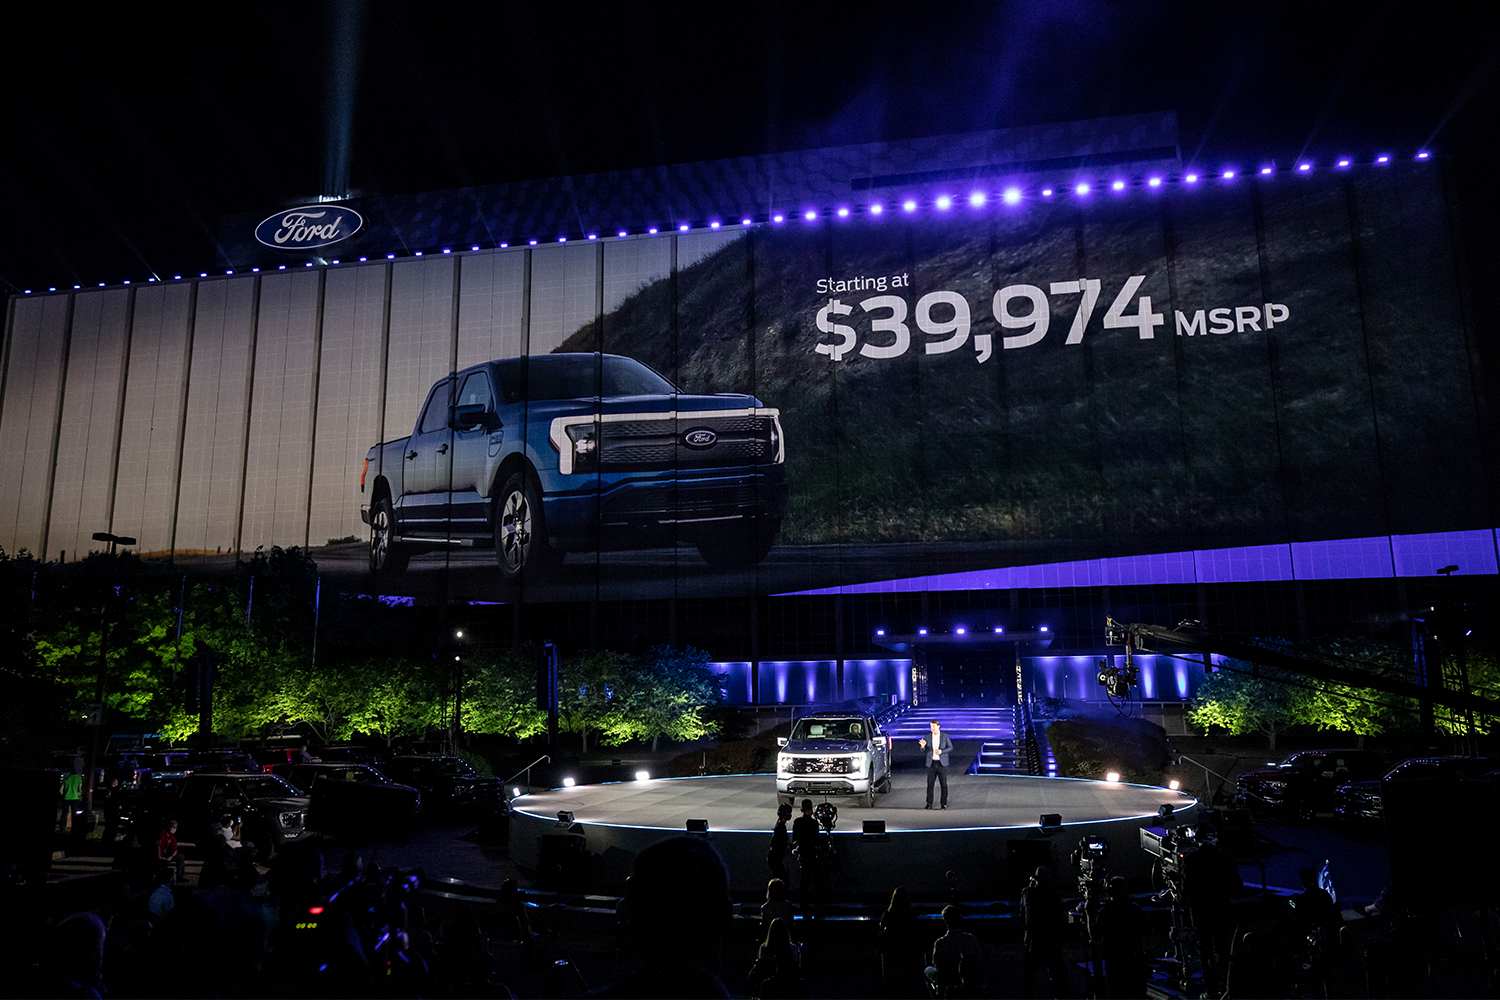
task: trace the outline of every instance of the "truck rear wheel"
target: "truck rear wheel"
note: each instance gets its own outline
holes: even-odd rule
[[[388,497],[380,500],[372,507],[370,520],[371,528],[369,562],[371,573],[376,575],[387,574],[400,574],[407,568],[410,557],[410,550],[394,541],[395,523],[393,507]]]
[[[548,544],[540,492],[533,478],[523,470],[510,475],[497,496],[494,520],[494,546],[498,565],[505,579],[514,580],[524,576],[534,579],[545,574],[561,563],[561,556]]]

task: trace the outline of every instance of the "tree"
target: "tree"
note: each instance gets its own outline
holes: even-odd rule
[[[466,661],[461,723],[469,732],[502,734],[522,739],[546,730],[548,713],[537,705],[535,678],[535,658],[515,652],[495,655],[482,655]]]
[[[1415,720],[1415,707],[1410,699],[1364,687],[1332,682],[1316,682],[1311,698],[1308,721],[1320,730],[1333,730],[1354,734],[1362,748],[1365,737],[1408,725]],[[1395,647],[1357,637],[1334,639],[1319,645],[1319,651],[1340,661],[1345,665],[1358,666],[1368,671],[1372,678],[1390,678],[1410,680],[1410,652]]]
[[[656,646],[639,665],[626,689],[623,718],[617,732],[612,732],[609,738],[621,742],[630,738],[650,739],[654,753],[662,736],[678,741],[698,739],[718,731],[718,723],[703,718],[704,711],[721,700],[719,679],[708,667],[711,658],[706,651],[690,648],[680,650],[667,646]]]
[[[384,740],[388,747],[402,737],[423,734],[431,726],[441,724],[442,686],[436,670],[430,663],[404,658],[392,657],[379,660],[372,660],[349,673],[349,681],[360,694],[360,705],[350,718],[354,730],[371,734]]]
[[[289,723],[307,725],[323,743],[349,739],[355,730],[355,721],[365,703],[367,682],[362,675],[367,669],[357,662],[326,661],[315,668],[308,662],[291,667],[280,677],[271,705],[274,714]]]
[[[598,651],[579,655],[566,660],[560,665],[559,690],[559,717],[563,729],[580,734],[583,753],[588,751],[589,732],[596,732],[607,745],[616,745],[630,738],[623,696],[635,665],[630,656],[610,651]]]
[[[1222,727],[1233,736],[1255,731],[1267,735],[1269,751],[1275,752],[1277,736],[1293,725],[1314,722],[1315,702],[1312,691],[1306,687],[1287,682],[1297,679],[1286,671],[1237,660],[1227,660],[1200,685],[1188,714],[1190,722],[1207,730],[1214,726]]]

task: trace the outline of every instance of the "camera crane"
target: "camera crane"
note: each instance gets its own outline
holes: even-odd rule
[[[1463,690],[1454,690],[1434,684],[1421,684],[1399,678],[1378,676],[1331,656],[1294,647],[1253,640],[1234,640],[1206,631],[1198,621],[1184,621],[1173,627],[1139,623],[1122,623],[1106,618],[1106,644],[1126,646],[1126,668],[1106,668],[1121,675],[1121,680],[1133,679],[1135,669],[1130,661],[1133,651],[1170,646],[1207,654],[1219,654],[1325,681],[1384,692],[1476,715],[1500,717],[1500,700],[1471,692],[1466,683]]]

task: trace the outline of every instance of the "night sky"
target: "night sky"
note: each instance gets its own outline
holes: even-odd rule
[[[917,3],[695,5],[683,4],[386,4],[133,5],[69,10],[47,4],[8,14],[4,32],[3,200],[0,204],[0,291],[120,282],[212,265],[220,213],[269,213],[326,193],[371,195],[1159,110],[1177,110],[1184,160],[1207,169],[1383,153],[1405,158],[1423,147],[1449,158],[1471,270],[1495,264],[1489,232],[1497,216],[1493,174],[1500,44],[1477,4]]]

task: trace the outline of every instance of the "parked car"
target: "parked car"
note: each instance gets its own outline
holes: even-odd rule
[[[1346,784],[1337,789],[1334,802],[1334,813],[1342,819],[1365,821],[1382,821],[1384,817],[1384,799],[1383,790],[1385,782],[1433,778],[1472,778],[1484,775],[1494,769],[1495,761],[1486,758],[1455,756],[1415,757],[1401,761],[1378,778]]]
[[[503,801],[503,788],[498,778],[479,774],[462,757],[437,755],[408,755],[395,757],[382,763],[380,771],[393,781],[418,788],[422,802],[435,809],[455,809],[486,802]]]
[[[545,355],[490,361],[449,375],[433,385],[409,435],[370,447],[360,479],[363,519],[371,528],[369,561],[373,573],[401,573],[414,553],[457,545],[494,548],[501,575],[508,579],[543,574],[561,562],[564,553],[671,546],[680,539],[694,543],[703,559],[714,567],[746,567],[765,558],[786,514],[785,444],[777,410],[746,394],[687,395],[647,365],[623,356],[590,353]]]
[[[873,806],[876,791],[889,792],[891,785],[891,751],[889,739],[871,717],[857,713],[828,712],[809,715],[797,721],[789,738],[779,739],[780,749],[777,758],[776,785],[778,803],[790,803],[799,795],[854,795],[866,807]]]
[[[1237,788],[1236,803],[1241,806],[1306,816],[1332,809],[1335,790],[1341,785],[1377,777],[1388,765],[1381,754],[1353,748],[1294,752],[1270,769],[1242,773],[1236,778]]]
[[[284,778],[303,792],[310,793],[316,780],[321,777],[328,780],[397,787],[411,787],[418,795],[418,804],[420,808],[420,789],[393,781],[378,769],[369,765],[332,762],[317,762],[305,764],[276,764],[272,773]]]

